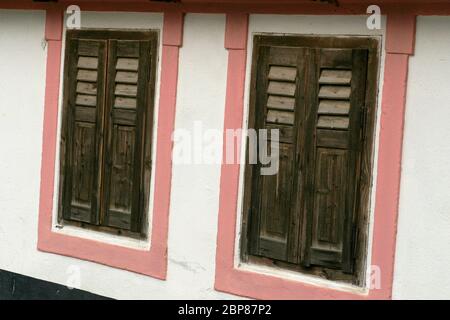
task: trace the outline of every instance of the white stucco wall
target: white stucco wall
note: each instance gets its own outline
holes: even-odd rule
[[[44,39],[45,13],[40,11],[22,11],[0,10],[0,61],[9,61],[0,65],[0,218],[0,268],[57,283],[66,284],[74,267],[79,268],[81,277],[80,289],[115,298],[178,299],[209,299],[234,297],[214,291],[214,281],[220,170],[220,165],[174,164],[169,225],[168,277],[167,282],[81,260],[40,252],[36,250],[37,235],[46,54]],[[446,138],[450,133],[448,102],[450,98],[450,55],[450,38],[450,18],[419,18],[416,56],[411,59],[409,80],[399,227],[394,285],[394,298],[450,298],[450,277],[446,272],[450,263],[450,201],[447,196],[450,192],[450,148]],[[226,84],[227,53],[224,47],[225,15],[213,14],[188,14],[185,19],[184,39],[180,54],[176,123],[176,128],[193,131],[196,123],[202,122],[205,129],[222,129]],[[317,34],[384,34],[384,30],[371,32],[366,29],[364,17],[335,17],[269,16],[255,15],[250,18],[250,35],[261,32]],[[154,28],[162,25],[162,15],[146,13],[133,13],[109,15],[92,13],[85,17],[84,26],[134,28]]]
[[[399,223],[398,230],[394,288],[394,298],[403,299],[426,299],[431,298],[450,299],[450,147],[449,139],[450,133],[450,17],[418,17],[417,25],[416,51],[409,64],[408,88],[404,140]]]
[[[163,281],[89,262],[37,251],[37,235],[44,94],[45,82],[46,49],[43,48],[45,12],[0,10],[0,47],[9,49],[0,51],[0,61],[11,61],[0,65],[0,143],[2,150],[0,168],[0,268],[57,283],[66,284],[73,272],[79,268],[81,277],[80,289],[107,296],[124,299],[210,299],[231,297],[213,290],[214,282],[219,180],[220,169],[219,165],[182,165],[174,167],[172,186],[172,203],[170,215],[168,280]],[[225,15],[187,15],[184,30],[185,43],[180,52],[179,85],[178,90],[176,127],[192,130],[194,121],[203,121],[206,128],[222,128],[225,96],[227,55],[224,45]],[[153,14],[116,14],[112,17],[108,15],[91,13],[82,17],[82,25],[94,27],[151,28],[162,23],[162,16]]]

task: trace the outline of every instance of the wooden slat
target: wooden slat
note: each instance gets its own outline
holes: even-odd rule
[[[98,58],[94,57],[88,57],[80,56],[78,60],[78,65],[77,63],[78,68],[85,69],[91,69],[96,70],[98,67]]]
[[[116,69],[118,70],[133,71],[137,71],[138,69],[139,61],[138,59],[126,58],[118,58],[117,60]]]
[[[137,104],[136,98],[130,98],[120,97],[116,97],[115,100],[114,107],[117,108],[131,109],[135,109]]]
[[[81,70],[78,70],[77,76],[77,80],[93,82],[96,82],[97,80],[97,71],[85,70]]]
[[[321,86],[319,93],[319,98],[326,99],[349,99],[350,97],[351,92],[351,88],[347,86]]]
[[[75,110],[75,120],[77,121],[95,123],[96,121],[96,108],[86,107],[76,107]]]
[[[85,106],[96,107],[97,101],[97,97],[95,96],[78,94],[76,98],[76,105],[83,106]]]
[[[294,97],[296,89],[296,85],[293,83],[270,81],[269,84],[268,89],[268,93],[270,94],[288,96]]]
[[[349,125],[349,118],[345,117],[322,116],[320,116],[318,120],[317,128],[336,129],[348,129]]]
[[[117,56],[120,57],[133,57],[138,58],[139,56],[139,52],[140,48],[139,45],[139,41],[138,41],[121,40],[117,42]]]
[[[137,84],[138,80],[138,74],[135,72],[131,72],[119,71],[116,73],[116,77],[115,79],[116,83],[122,83]]]
[[[79,40],[78,43],[78,55],[83,56],[91,56],[95,57],[99,55],[100,42],[96,40]]]
[[[78,93],[92,95],[96,95],[97,93],[97,85],[96,83],[82,82],[78,82],[77,85],[76,92]]]
[[[270,69],[268,78],[271,80],[277,80],[294,82],[296,80],[297,70],[296,68],[290,67],[271,66]]]
[[[294,132],[293,127],[289,126],[277,125],[269,124],[266,126],[268,130],[268,140],[272,140],[271,130],[279,130],[279,142],[284,143],[293,143],[294,141]]]
[[[136,113],[134,110],[114,109],[113,114],[113,120],[114,124],[121,125],[135,126],[136,124]]]
[[[120,96],[124,96],[135,97],[137,93],[137,86],[135,85],[131,85],[117,84],[115,90],[115,94]]]
[[[286,110],[288,110],[293,111],[295,107],[295,98],[286,97],[280,96],[269,96],[267,104],[267,107],[271,109]]]
[[[294,113],[281,111],[269,110],[267,114],[267,122],[269,123],[294,125]]]
[[[321,75],[319,79],[319,83],[322,84],[342,84],[342,85],[351,83],[352,72],[347,70],[340,70],[326,69],[321,72]]]
[[[352,53],[352,49],[322,49],[321,52],[320,66],[323,68],[344,69],[351,69],[353,61]]]
[[[319,114],[340,115],[347,115],[349,114],[350,106],[350,102],[346,101],[326,100],[321,100],[319,104],[318,113]]]
[[[344,149],[348,148],[349,142],[349,132],[347,131],[334,130],[318,129],[317,132],[317,140],[316,144],[318,147],[333,148],[340,148]]]

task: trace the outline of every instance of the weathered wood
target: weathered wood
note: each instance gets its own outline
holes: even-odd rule
[[[78,82],[77,85],[76,92],[78,93],[90,95],[97,95],[97,85],[96,83],[82,82]]]
[[[96,82],[98,77],[98,75],[97,71],[93,71],[85,70],[79,69],[81,70],[78,70],[77,78],[75,79],[82,81]]]
[[[326,279],[345,279],[359,285],[364,283],[365,257],[367,245],[367,205],[370,193],[372,152],[376,99],[378,55],[378,40],[368,37],[255,36],[251,86],[249,128],[282,128],[285,134],[280,134],[280,147],[295,144],[293,163],[297,161],[291,178],[296,199],[291,201],[290,219],[286,243],[283,237],[266,236],[262,224],[262,183],[259,166],[247,166],[245,174],[242,251],[242,258],[246,261],[250,256],[275,257],[276,264],[284,267],[301,262],[302,266],[295,269],[320,275],[326,274]],[[270,82],[289,83],[286,74],[282,79],[270,69],[275,66],[293,67],[298,71],[296,75],[301,81],[289,95],[284,92],[269,93]],[[272,111],[289,111],[294,114],[294,124],[268,123],[267,116],[273,117]],[[320,149],[327,155],[320,165],[315,159]],[[272,232],[281,230],[279,220],[273,220]],[[336,207],[322,206],[330,200],[339,199]],[[297,243],[291,241],[292,230],[297,230]],[[293,99],[287,103],[280,103],[276,99],[289,97]],[[315,187],[326,180],[328,188]],[[322,180],[318,182],[316,173],[319,168]],[[295,130],[293,138],[287,127]],[[345,125],[335,125],[336,119]],[[369,62],[363,58],[369,53]],[[331,128],[321,128],[322,123]],[[302,250],[295,255],[295,248]],[[340,87],[332,91],[328,87]],[[365,74],[368,64],[370,73]],[[320,94],[320,86],[325,87]],[[313,247],[313,239],[318,244]]]
[[[271,66],[270,69],[269,74],[268,76],[269,80],[277,80],[284,81],[295,82],[297,73],[297,71],[296,67],[287,67],[275,66]]]
[[[101,46],[102,46],[99,41],[95,40],[87,40],[77,39],[78,44],[78,48],[77,53],[80,56],[91,56],[97,58],[99,55],[99,51]]]
[[[104,224],[108,226],[140,233],[144,231],[143,223],[145,216],[144,208],[148,208],[148,203],[143,195],[148,193],[150,179],[151,143],[147,140],[151,139],[150,125],[148,119],[150,110],[148,106],[149,90],[154,90],[149,87],[150,78],[154,87],[154,74],[149,73],[151,67],[156,68],[150,50],[155,54],[156,44],[149,41],[135,41],[111,40],[109,48],[109,61],[108,76],[110,83],[108,94],[108,105],[110,117],[107,117],[108,127],[106,153],[107,161],[104,192],[105,201]],[[136,72],[125,72],[119,70],[131,70]]]
[[[321,68],[334,69],[352,69],[352,49],[326,49],[322,49],[320,53],[320,62]]]
[[[280,124],[284,124],[293,125],[294,123],[294,113],[281,111],[269,110],[267,114],[267,122],[269,123]]]
[[[349,135],[348,131],[335,130],[331,130],[319,129],[317,132],[317,147],[335,148],[339,148],[346,149],[349,147]]]
[[[351,81],[351,78],[352,74],[350,70],[343,70],[329,69],[326,69],[322,70],[321,75],[319,79],[319,83],[322,84],[348,85],[350,85]]]
[[[350,110],[350,102],[348,101],[325,100],[324,100],[321,100],[319,104],[318,114],[325,115],[348,115]]]
[[[115,82],[118,83],[137,84],[138,80],[138,74],[135,72],[130,72],[118,71],[116,74]]]
[[[59,217],[67,220],[93,224],[98,224],[100,201],[100,174],[102,170],[101,155],[103,142],[100,138],[103,124],[103,109],[104,103],[103,96],[105,81],[103,77],[97,78],[98,72],[102,73],[105,69],[106,55],[106,41],[100,40],[81,40],[71,37],[71,32],[68,32],[67,43],[66,61],[64,79],[63,119],[61,147],[61,173],[60,210]],[[99,71],[88,70],[79,68],[94,68],[93,61],[97,61],[95,67]],[[91,81],[89,82],[80,82],[76,80]]]
[[[271,109],[284,110],[294,111],[295,105],[295,98],[279,96],[269,96],[268,98],[267,107]]]
[[[96,123],[96,116],[97,112],[96,108],[84,107],[76,107],[75,110],[75,121]]]
[[[297,110],[296,105],[297,72],[302,72],[303,68],[296,65],[300,59],[305,53],[305,49],[293,48],[271,48],[258,48],[258,63],[253,67],[255,75],[251,101],[251,116],[250,127],[257,129],[279,130],[279,171],[273,175],[261,175],[261,170],[263,166],[259,164],[251,168],[251,174],[247,178],[245,197],[246,206],[249,211],[248,218],[251,222],[248,229],[249,246],[248,250],[250,254],[292,263],[298,263],[298,236],[299,230],[298,211],[295,204],[296,198],[296,183],[292,178],[297,167],[296,160],[296,114]],[[293,68],[272,67],[276,65],[289,65],[293,64]],[[273,138],[270,131],[268,138],[269,142],[268,151]],[[289,79],[293,82],[285,82]]]
[[[349,118],[345,117],[324,116],[319,116],[318,121],[317,128],[334,129],[348,129],[349,125]]]
[[[292,98],[295,94],[296,89],[296,85],[292,83],[280,82],[274,81],[270,81],[269,84],[267,91],[269,94],[278,95],[291,96]]]
[[[136,110],[120,109],[115,108],[113,111],[113,122],[114,124],[118,124],[126,126],[135,126],[136,122]]]
[[[134,71],[138,71],[139,61],[138,59],[122,58],[118,58],[117,61],[116,68],[117,70]]]
[[[97,98],[96,96],[88,95],[84,95],[78,94],[76,98],[76,105],[81,106],[85,106],[96,107],[97,105]]]
[[[96,57],[86,57],[80,56],[78,59],[78,68],[85,69],[92,69],[96,70],[98,67],[98,58]]]
[[[156,32],[127,31],[69,30],[66,37],[68,45],[64,81],[64,102],[61,153],[61,194],[60,217],[68,221],[75,221],[98,226],[102,230],[120,229],[143,235],[146,229],[143,225],[148,207],[151,166],[151,139],[157,44],[157,36]],[[106,67],[107,55],[109,63]]]
[[[320,87],[319,96],[319,98],[324,99],[350,99],[351,89],[349,86],[334,86],[324,85]]]
[[[122,40],[117,42],[117,57],[130,57],[139,58],[140,50],[140,46],[139,41],[126,40]]]
[[[115,94],[119,96],[135,97],[137,94],[137,87],[138,86],[134,85],[116,84],[115,90]]]
[[[115,96],[115,100],[114,107],[116,108],[135,109],[136,109],[137,103],[137,102],[136,98],[135,98],[116,97]]]

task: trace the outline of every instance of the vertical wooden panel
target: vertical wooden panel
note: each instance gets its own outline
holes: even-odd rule
[[[144,182],[143,177],[145,168],[143,159],[144,153],[145,140],[150,139],[151,133],[145,131],[148,111],[148,100],[152,45],[150,41],[133,41],[111,40],[109,47],[108,87],[108,111],[107,123],[108,129],[106,151],[106,162],[104,193],[105,201],[105,206],[103,214],[103,223],[108,226],[139,232],[142,230],[141,221],[143,220]],[[132,74],[138,85],[123,84],[121,75],[125,69]],[[132,108],[116,101],[124,101],[124,99],[133,99],[135,108]]]
[[[249,250],[250,254],[292,263],[298,263],[299,253],[298,247],[299,223],[299,207],[297,207],[297,193],[302,191],[298,187],[296,179],[298,167],[296,138],[299,124],[299,95],[300,79],[304,79],[304,57],[306,50],[302,48],[294,48],[262,47],[258,54],[258,61],[255,72],[257,72],[257,81],[255,90],[253,94],[256,98],[256,105],[254,111],[255,123],[254,130],[262,129],[279,130],[280,134],[279,153],[279,171],[274,175],[261,175],[261,165],[256,165],[252,168],[251,201],[251,223],[249,227]],[[275,82],[269,79],[281,80],[285,82]],[[289,99],[279,95],[290,95]],[[259,144],[265,142],[259,140]]]
[[[316,75],[321,73],[324,68],[328,69],[326,75],[330,75],[334,69],[346,68],[345,77],[351,80],[350,86],[345,86],[349,93],[345,103],[351,105],[347,115],[333,116],[321,116],[311,124],[308,133],[309,139],[315,141],[316,145],[310,145],[308,153],[315,156],[312,160],[316,167],[314,178],[309,180],[311,193],[308,195],[307,204],[305,208],[308,224],[306,236],[305,258],[303,262],[306,266],[313,265],[338,269],[351,274],[354,266],[355,228],[357,216],[358,190],[362,144],[362,133],[364,122],[360,112],[364,109],[366,84],[367,50],[361,49],[343,49],[341,50],[318,50],[320,64],[316,67]],[[311,97],[314,104],[325,105],[330,97],[319,92],[318,96]],[[328,119],[335,123],[337,119],[346,125],[328,125]],[[337,81],[328,76],[326,83]],[[326,128],[326,131],[319,128]],[[343,74],[342,70],[338,71]]]
[[[61,184],[63,189],[62,202],[62,214],[65,219],[94,224],[98,224],[99,218],[98,214],[102,165],[102,143],[104,96],[106,52],[106,40],[80,40],[72,37],[72,33],[68,32],[67,40],[66,66],[64,79],[65,83],[65,94],[63,115],[62,142],[61,150],[62,164]],[[89,78],[89,83],[79,82],[77,76],[86,72],[91,72],[94,76]],[[89,58],[82,57],[89,53]],[[89,67],[89,71],[84,68]]]

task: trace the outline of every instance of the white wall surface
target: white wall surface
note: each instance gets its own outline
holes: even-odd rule
[[[416,51],[409,64],[409,71],[402,172],[400,206],[394,288],[394,299],[427,299],[431,298],[450,299],[450,143],[450,17],[419,17],[417,23]]]
[[[0,49],[0,61],[10,61],[0,64],[0,144],[2,151],[0,158],[0,268],[65,285],[75,268],[79,268],[81,277],[80,289],[115,298],[128,299],[181,299],[226,298],[231,297],[214,291],[214,268],[217,227],[218,197],[220,167],[216,165],[175,166],[172,185],[172,206],[170,214],[168,280],[163,281],[85,261],[37,251],[37,235],[43,114],[45,79],[46,51],[42,46],[44,35],[45,13],[41,12],[0,10]],[[222,128],[225,96],[227,55],[224,45],[225,15],[187,15],[185,25],[185,44],[180,53],[178,101],[176,124],[179,128],[191,129],[194,121],[203,121],[208,128]],[[160,15],[135,13],[108,15],[91,13],[82,16],[82,26],[135,28],[151,27],[162,22]]]
[[[168,280],[163,281],[85,261],[36,251],[37,235],[46,54],[44,43],[45,12],[0,10],[0,61],[9,61],[0,65],[0,239],[0,268],[57,283],[66,284],[74,267],[79,268],[81,277],[80,289],[120,299],[209,299],[234,297],[214,291],[215,258],[220,171],[220,165],[174,165],[169,225]],[[411,59],[408,94],[399,228],[394,286],[394,298],[450,298],[450,277],[447,272],[450,261],[450,169],[449,119],[450,83],[450,40],[450,22],[450,18],[419,18],[416,56]],[[184,44],[181,48],[177,103],[176,128],[192,131],[197,120],[203,122],[203,127],[222,130],[226,83],[227,53],[224,47],[225,16],[210,14],[188,14],[185,21]],[[250,18],[250,32],[274,32],[336,34],[370,34],[365,27],[363,17],[333,17],[269,16],[255,15]],[[161,15],[128,13],[111,16],[99,13],[86,15],[84,25],[100,27],[149,27],[162,24]]]

